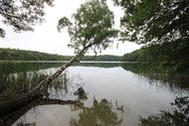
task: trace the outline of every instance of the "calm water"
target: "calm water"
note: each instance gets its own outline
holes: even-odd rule
[[[177,96],[188,96],[189,92],[188,83],[178,83],[167,80],[165,81],[157,80],[146,75],[147,74],[143,75],[136,72],[137,67],[133,67],[134,71],[130,66],[127,70],[127,64],[108,64],[105,63],[101,64],[85,64],[73,66],[67,69],[62,75],[56,83],[51,85],[48,90],[50,99],[58,100],[73,100],[71,101],[79,100],[83,105],[71,104],[63,105],[57,102],[40,104],[35,104],[30,108],[21,116],[13,122],[12,126],[21,126],[25,125],[30,126],[96,126],[97,124],[101,126],[138,126],[139,122],[139,117],[146,117],[150,115],[158,113],[162,110],[170,110],[170,102],[174,101]],[[27,70],[26,74],[34,72],[38,74],[44,73],[46,74],[50,74],[54,72],[58,69],[58,65],[49,66],[45,65],[40,67],[36,64],[31,67],[25,67],[25,70]],[[11,67],[19,70],[15,71],[6,72],[6,75],[13,74],[17,74],[23,72],[20,65]],[[77,95],[76,91],[80,88],[84,90],[84,95]],[[3,74],[3,71],[0,72]]]

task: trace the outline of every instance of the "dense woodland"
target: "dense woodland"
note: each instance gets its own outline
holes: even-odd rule
[[[33,51],[27,51],[16,49],[9,49],[1,48],[0,51],[0,60],[64,60],[64,57],[59,55],[55,55],[44,53]]]
[[[179,42],[175,43],[166,43],[162,45],[155,45],[147,47],[144,47],[138,50],[134,51],[130,53],[125,54],[122,58],[123,61],[134,61],[142,63],[148,63],[148,66],[154,67],[163,67],[165,70],[166,68],[174,72],[188,72],[189,70],[189,59],[187,58],[189,53],[188,44],[188,42]],[[183,46],[178,46],[181,45]]]
[[[53,54],[43,53],[35,51],[29,51],[16,49],[0,48],[0,60],[29,60],[27,61],[32,60],[38,61],[41,60],[51,60],[55,61],[60,60],[66,61],[64,60],[69,60],[74,56],[64,56]],[[94,56],[90,55],[92,56],[84,56],[82,60],[87,61],[119,61],[123,58],[121,56],[107,55],[102,55]]]

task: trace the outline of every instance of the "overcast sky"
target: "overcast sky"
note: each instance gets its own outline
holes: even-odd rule
[[[73,55],[74,53],[73,49],[68,48],[67,45],[68,44],[70,40],[68,35],[65,31],[61,32],[61,33],[57,32],[56,26],[59,19],[64,16],[71,17],[72,14],[76,12],[76,9],[80,7],[80,5],[86,1],[87,0],[55,0],[54,5],[56,6],[52,7],[49,7],[45,8],[46,16],[45,14],[45,19],[46,21],[40,25],[35,26],[35,28],[34,32],[30,32],[14,33],[11,27],[7,27],[0,22],[1,29],[2,28],[6,30],[6,37],[2,39],[0,37],[0,48],[11,48],[29,50],[37,51],[55,54],[66,55]],[[124,42],[124,43],[116,41],[115,41],[113,46],[101,52],[103,53],[100,54],[105,54],[122,55],[126,53],[131,52],[141,47],[141,46],[134,43],[128,42]],[[108,4],[110,8],[114,13],[115,17],[115,27],[119,29],[120,20],[121,15],[122,17],[123,12],[120,8],[116,7],[114,7],[112,1],[108,0]],[[93,53],[91,50],[88,54],[88,55],[92,55]],[[117,44],[119,45],[117,50]]]

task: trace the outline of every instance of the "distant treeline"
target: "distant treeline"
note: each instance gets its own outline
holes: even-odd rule
[[[54,60],[52,61],[61,60],[69,60],[74,56],[63,56],[55,54],[41,53],[42,52],[32,51],[28,51],[16,49],[2,48],[0,48],[0,60]],[[92,60],[101,61],[119,61],[123,58],[121,56],[107,55],[100,55],[98,56],[86,56],[81,60],[90,61],[94,61]]]
[[[35,51],[28,51],[16,49],[2,48],[0,48],[0,60],[64,60],[64,57],[63,56],[51,54],[43,53]]]
[[[93,60],[100,61],[121,61],[122,60],[122,56],[108,55],[100,55],[98,56],[84,56],[82,60],[87,61],[95,61]]]

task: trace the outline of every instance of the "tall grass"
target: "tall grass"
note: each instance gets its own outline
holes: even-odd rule
[[[19,95],[27,92],[34,87],[48,75],[44,73],[32,72],[22,72],[20,73],[6,74],[0,76],[0,100],[5,100]]]

